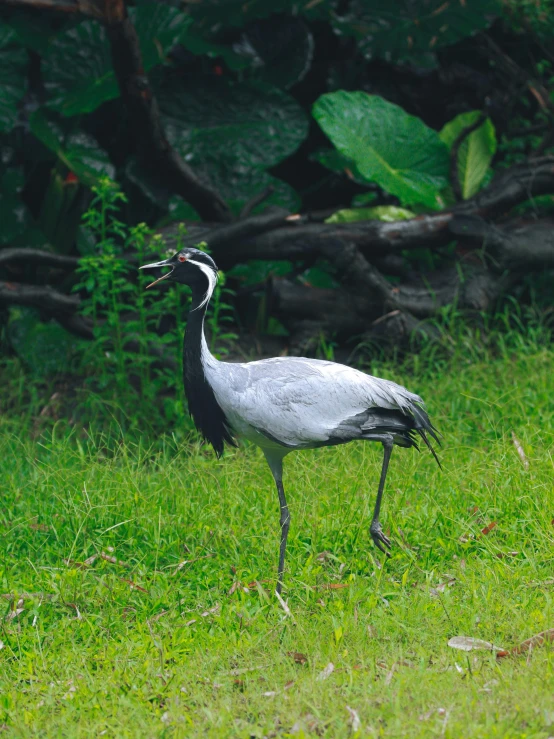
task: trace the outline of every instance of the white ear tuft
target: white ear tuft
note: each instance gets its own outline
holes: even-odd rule
[[[187,259],[188,263],[197,266],[204,274],[208,281],[208,288],[202,301],[195,310],[202,308],[208,303],[216,286],[218,277],[216,272],[204,263],[189,259]]]

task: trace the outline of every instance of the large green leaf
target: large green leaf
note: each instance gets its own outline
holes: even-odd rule
[[[390,206],[376,206],[364,208],[345,209],[337,211],[324,221],[327,223],[345,223],[372,220],[377,220],[385,222],[393,222],[410,219],[416,217],[415,213],[407,209],[388,205]]]
[[[300,18],[288,15],[279,15],[268,18],[252,21],[245,29],[240,43],[233,46],[235,50],[250,59],[256,72],[257,79],[287,90],[301,80],[309,71],[312,61],[314,50],[313,36],[304,21]]]
[[[358,173],[367,182],[374,182],[388,192],[398,197],[403,205],[422,204],[428,207],[437,209],[441,207],[440,190],[446,186],[449,161],[447,146],[440,140],[437,132],[425,125],[419,118],[409,115],[401,108],[379,97],[361,92],[351,92],[340,91],[321,96],[313,107],[313,115],[323,130],[341,154],[354,162]]]
[[[67,116],[94,111],[100,104],[119,96],[119,89],[113,72],[110,47],[103,26],[95,21],[85,21],[61,33],[54,39],[43,61],[42,68],[46,87],[50,95],[49,106]]]
[[[192,166],[205,161],[224,161],[228,167],[246,170],[256,166],[266,168],[276,165],[296,150],[307,134],[308,122],[302,110],[293,98],[275,88],[270,88],[253,83],[232,83],[215,78],[208,78],[183,87],[177,82],[165,79],[157,91],[158,101],[163,115],[167,136]]]
[[[346,13],[335,17],[334,24],[337,32],[356,37],[363,53],[369,58],[376,56],[395,61],[416,60],[420,63],[434,63],[434,52],[443,46],[452,44],[467,36],[487,28],[496,15],[502,12],[500,0],[352,0],[345,5]]]
[[[58,35],[52,43],[43,61],[43,70],[46,86],[50,93],[49,106],[67,116],[91,112],[103,103],[119,96],[119,88],[113,71],[110,46],[103,26],[95,21],[84,21]],[[165,60],[167,52],[184,37],[191,22],[190,18],[174,7],[161,3],[142,3],[135,9],[130,9],[140,43],[144,70],[148,71]]]
[[[236,202],[237,207],[270,184],[275,187],[275,192],[267,202],[292,207],[298,204],[297,197],[289,186],[271,177],[265,170],[276,165],[295,151],[307,135],[308,122],[300,106],[286,93],[254,83],[232,83],[216,78],[197,81],[184,87],[179,81],[170,81],[166,76],[156,91],[168,139],[199,175],[219,189],[224,197]]]
[[[96,183],[103,173],[113,177],[114,171],[106,152],[100,148],[92,137],[81,131],[66,136],[56,121],[46,115],[42,110],[38,110],[30,117],[30,127],[33,134],[52,152],[57,156],[59,160],[85,184],[90,186]]]
[[[482,125],[467,136],[459,148],[457,160],[457,170],[463,198],[467,199],[473,196],[478,191],[486,176],[497,146],[495,129],[490,119],[486,118]],[[482,114],[479,110],[460,114],[444,126],[439,135],[441,139],[450,149],[463,131],[475,123]]]
[[[18,116],[17,105],[26,90],[26,73],[27,55],[25,50],[17,42],[16,33],[6,25],[0,24],[0,132],[8,132],[14,125]]]

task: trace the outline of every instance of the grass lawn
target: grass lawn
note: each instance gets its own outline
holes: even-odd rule
[[[286,460],[285,481],[292,518],[284,596],[292,615],[288,615],[273,594],[278,551],[278,505],[269,470],[257,449],[242,448],[217,461],[209,449],[197,445],[178,452],[171,441],[152,450],[127,443],[109,451],[100,439],[83,445],[54,435],[31,441],[5,418],[0,427],[0,574],[1,578],[0,721],[2,736],[117,737],[533,737],[554,737],[554,654],[550,644],[500,661],[489,651],[462,652],[447,646],[450,637],[463,635],[484,639],[506,649],[554,625],[553,517],[554,353],[545,352],[451,370],[438,379],[394,377],[425,397],[432,418],[444,435],[442,474],[430,454],[394,449],[384,503],[383,526],[394,541],[393,556],[387,561],[370,542],[369,523],[381,462],[381,448],[361,443],[292,455]],[[511,435],[519,439],[529,462],[526,470]]]

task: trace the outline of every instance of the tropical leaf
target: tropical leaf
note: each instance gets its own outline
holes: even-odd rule
[[[441,189],[446,186],[449,161],[447,146],[440,140],[437,132],[425,125],[419,118],[409,115],[401,108],[377,96],[359,92],[340,91],[321,96],[313,107],[313,115],[323,130],[341,154],[354,162],[358,174],[367,182],[374,182],[388,192],[398,197],[403,205],[422,204],[437,210],[442,205],[439,194]]]
[[[344,223],[371,220],[377,220],[385,222],[392,222],[414,218],[416,214],[407,209],[395,206],[375,206],[366,208],[343,209],[336,212],[331,216],[325,220],[325,223]]]
[[[81,131],[66,136],[56,121],[45,114],[43,110],[38,110],[30,117],[30,127],[32,132],[42,143],[45,147],[55,154],[58,159],[85,184],[90,186],[96,183],[103,173],[113,177],[114,171],[106,152],[100,148],[92,137]]]
[[[67,116],[91,112],[104,103],[119,96],[119,90],[113,69],[110,45],[102,25],[94,21],[85,21],[59,34],[51,44],[43,62],[43,71],[46,86],[50,93],[49,107]],[[142,3],[135,9],[130,9],[140,43],[144,70],[148,71],[165,60],[168,52],[173,46],[184,38],[192,20],[176,8],[162,3]]]
[[[113,70],[109,43],[102,25],[94,21],[84,21],[57,35],[42,62],[42,67],[46,88],[50,94],[49,107],[67,116],[91,112],[103,103],[119,96],[119,91]]]
[[[304,21],[299,17],[280,15],[251,22],[245,29],[240,42],[234,45],[234,50],[249,59],[255,70],[257,79],[287,90],[301,80],[307,74],[312,62],[314,50],[313,36]]]
[[[7,132],[15,125],[18,113],[17,104],[24,94],[26,87],[26,73],[27,55],[25,49],[18,44],[16,33],[9,26],[0,24],[0,132]]]
[[[183,87],[165,77],[156,91],[168,139],[197,173],[218,188],[224,197],[235,202],[237,207],[271,184],[276,190],[267,202],[290,208],[298,206],[298,197],[290,186],[270,176],[265,170],[276,165],[295,151],[307,135],[308,122],[300,106],[284,92],[255,83],[232,83],[216,78],[208,78]]]
[[[500,0],[353,0],[346,5],[347,13],[334,16],[334,26],[339,33],[356,37],[361,50],[367,58],[380,57],[392,61],[417,60],[418,63],[432,65],[436,64],[435,51],[443,46],[450,45],[489,26],[496,15],[502,12]]]
[[[486,176],[497,146],[495,129],[490,119],[486,118],[480,127],[468,135],[462,143],[458,151],[457,164],[457,170],[463,198],[468,199],[477,193]],[[478,111],[472,111],[458,115],[445,125],[439,134],[440,138],[450,149],[463,131],[475,123],[482,114]]]

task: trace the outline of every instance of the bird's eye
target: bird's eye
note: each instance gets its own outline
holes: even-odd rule
[[[186,257],[182,256],[179,256],[178,259],[180,262],[184,262],[186,261]]]

